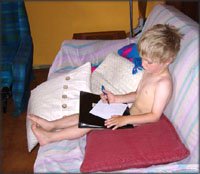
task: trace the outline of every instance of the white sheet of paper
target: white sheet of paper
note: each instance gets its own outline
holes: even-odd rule
[[[124,112],[127,106],[127,104],[119,103],[113,103],[109,104],[107,103],[103,103],[102,100],[99,100],[98,102],[90,111],[91,114],[98,116],[102,118],[107,119],[111,117],[113,115],[123,115]]]

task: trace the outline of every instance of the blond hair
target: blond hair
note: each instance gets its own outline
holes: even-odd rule
[[[171,26],[167,24],[157,24],[148,30],[144,32],[138,42],[138,49],[141,57],[146,57],[150,59],[154,62],[161,63],[167,62],[170,59],[174,60],[177,54],[180,49],[180,42],[183,36],[179,31],[178,29],[173,26]]]

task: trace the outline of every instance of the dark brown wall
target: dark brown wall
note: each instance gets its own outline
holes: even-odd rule
[[[168,0],[166,2],[166,4],[171,5],[175,7],[181,11],[185,14],[190,17],[194,20],[199,23],[199,1],[174,1],[176,2]]]

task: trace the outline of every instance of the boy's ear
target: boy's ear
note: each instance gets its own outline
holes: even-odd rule
[[[172,57],[168,59],[165,63],[168,65],[172,63],[173,62],[173,58]]]

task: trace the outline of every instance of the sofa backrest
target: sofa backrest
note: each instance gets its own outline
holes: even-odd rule
[[[156,24],[162,24],[166,23],[175,26],[181,30],[179,31],[185,35],[181,42],[181,48],[179,52],[175,61],[170,66],[170,71],[172,75],[174,82],[174,90],[172,98],[170,102],[166,108],[164,112],[167,117],[171,120],[180,136],[185,145],[189,148],[191,155],[183,162],[194,164],[198,163],[199,145],[198,135],[199,133],[199,126],[198,93],[198,89],[199,67],[199,24],[198,24],[178,10],[171,6],[165,5],[156,5],[148,17],[142,32],[146,30],[152,26]]]

